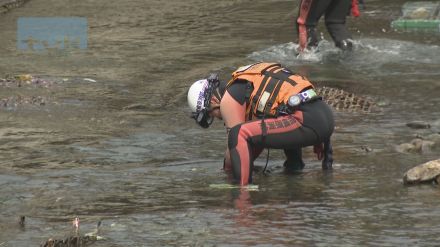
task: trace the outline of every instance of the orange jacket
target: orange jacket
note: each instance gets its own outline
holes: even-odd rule
[[[303,90],[307,88],[314,88],[310,81],[300,75],[296,75],[284,68],[280,64],[272,63],[257,63],[238,68],[235,72],[232,73],[232,78],[228,83],[226,87],[227,88],[238,79],[246,80],[253,85],[253,92],[248,92],[249,100],[246,109],[246,118],[249,120],[256,118],[269,117],[277,117],[277,108],[282,105],[287,105],[287,102],[290,96],[300,93]]]

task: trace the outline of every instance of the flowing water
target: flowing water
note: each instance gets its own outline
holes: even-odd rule
[[[72,220],[79,216],[81,233],[91,232],[101,220],[100,239],[94,246],[438,246],[440,227],[440,189],[437,185],[405,186],[401,182],[405,171],[416,165],[439,157],[440,148],[436,147],[422,154],[396,152],[396,145],[410,141],[417,135],[428,135],[440,131],[440,35],[436,33],[403,33],[390,30],[390,21],[399,17],[403,0],[369,0],[361,18],[347,20],[356,42],[353,54],[344,54],[334,49],[323,26],[324,39],[318,51],[301,58],[295,56],[295,29],[293,25],[298,1],[264,0],[176,0],[82,1],[59,0],[31,0],[23,6],[0,16],[0,79],[9,75],[30,74],[49,82],[45,85],[25,84],[20,87],[0,84],[0,98],[41,96],[46,99],[44,105],[25,104],[0,108],[0,246],[37,246],[49,238],[62,239],[72,233]],[[282,169],[283,155],[275,149],[270,152],[268,176],[257,172],[253,179],[258,188],[245,189],[223,186],[228,180],[222,169],[222,155],[226,140],[224,126],[218,121],[208,130],[200,129],[190,118],[186,103],[186,90],[192,82],[216,71],[226,81],[233,68],[259,60],[279,62],[318,83],[373,97],[382,107],[382,112],[369,114],[335,112],[337,127],[333,139],[335,161],[333,173],[323,173],[311,150],[305,149],[306,168],[300,174],[285,174]],[[86,17],[88,21],[88,46],[86,50],[30,52],[16,49],[17,18],[22,17],[71,17]],[[431,123],[431,129],[414,130],[407,127],[406,123],[417,120]],[[263,168],[267,159],[264,152],[255,164]],[[19,215],[27,217],[23,227],[18,224]]]

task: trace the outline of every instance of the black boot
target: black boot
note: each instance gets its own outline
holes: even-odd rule
[[[352,51],[353,49],[353,45],[352,41],[351,41],[347,39],[345,40],[339,41],[335,43],[336,47],[337,47],[344,51]]]
[[[302,159],[302,152],[301,148],[296,148],[298,149],[285,149],[284,152],[285,153],[287,158],[285,162],[284,161],[284,166],[287,171],[298,171],[302,170],[305,166],[305,164]]]
[[[317,29],[314,27],[310,28],[307,28],[307,35],[308,39],[307,42],[307,46],[309,49],[314,48],[316,48],[318,45],[319,41],[317,33]]]

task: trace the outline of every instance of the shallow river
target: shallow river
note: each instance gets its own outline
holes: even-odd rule
[[[294,21],[298,1],[266,0],[131,0],[127,1],[105,0],[31,0],[23,6],[0,16],[0,79],[10,75],[29,74],[51,83],[43,85],[26,84],[20,87],[0,84],[0,98],[43,96],[46,100],[44,105],[27,104],[0,108],[0,246],[37,246],[49,238],[62,239],[72,233],[72,220],[79,216],[81,233],[91,232],[101,220],[100,236],[104,238],[92,246],[438,246],[440,227],[440,189],[437,185],[405,186],[401,182],[405,171],[423,162],[439,158],[440,148],[436,147],[422,154],[396,152],[396,146],[410,141],[417,135],[426,136],[440,131],[440,33],[405,33],[392,30],[389,22],[399,17],[403,0],[369,0],[360,18],[347,20],[356,42],[353,54],[343,54],[334,49],[323,26],[324,39],[319,51],[302,58],[296,58]],[[255,173],[254,181],[258,188],[248,189],[224,188],[228,180],[222,169],[222,156],[226,139],[222,123],[216,121],[210,130],[202,130],[190,119],[186,101],[186,89],[194,81],[216,71],[224,81],[234,68],[260,60],[279,62],[324,86],[335,87],[373,98],[382,107],[380,112],[370,114],[335,112],[337,126],[333,139],[335,161],[333,173],[323,173],[311,150],[305,149],[306,168],[300,174],[283,174],[283,155],[271,149],[268,167],[270,174]],[[86,17],[88,22],[88,47],[84,50],[61,50],[37,52],[18,50],[16,45],[17,19],[21,17],[71,17]],[[417,120],[431,123],[431,129],[413,130],[405,124]],[[264,167],[267,155],[264,151],[255,165]],[[18,224],[19,215],[27,217],[23,227]]]

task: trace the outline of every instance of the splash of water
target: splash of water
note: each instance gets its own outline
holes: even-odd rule
[[[317,47],[313,47],[308,49],[301,53],[298,52],[299,46],[297,43],[291,42],[270,47],[261,51],[256,51],[249,55],[248,58],[258,61],[277,61],[283,64],[288,65],[296,65],[306,63],[319,63],[323,61],[326,57],[334,55],[341,52],[326,40],[322,40]]]
[[[432,45],[418,44],[413,42],[387,39],[362,39],[353,41],[353,52],[343,52],[328,41],[322,40],[317,47],[300,54],[297,52],[299,45],[292,42],[276,45],[265,49],[261,51],[255,51],[248,56],[249,59],[257,61],[274,61],[279,62],[287,66],[292,66],[304,64],[331,64],[338,63],[342,66],[356,73],[367,74],[373,77],[375,76],[388,75],[391,73],[418,75],[422,75],[435,73],[440,74],[440,71],[435,72],[431,69],[425,69],[426,65],[430,66],[440,64],[440,50],[438,45]],[[400,65],[410,65],[409,69]]]

